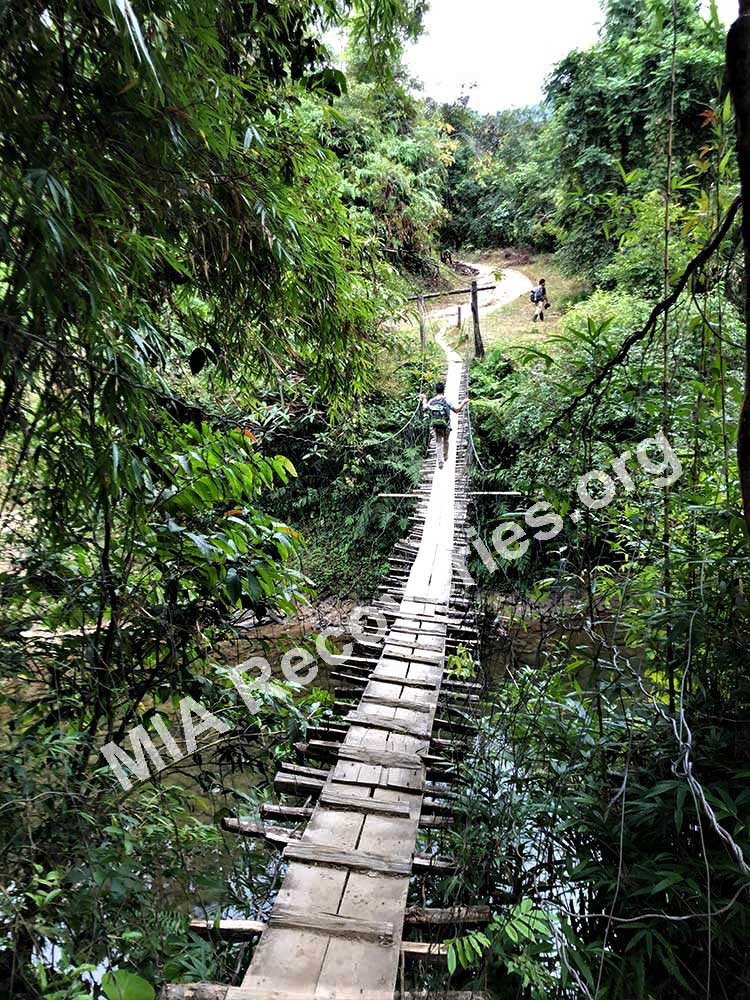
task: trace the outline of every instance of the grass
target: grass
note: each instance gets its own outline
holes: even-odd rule
[[[495,253],[471,256],[471,262],[502,266],[510,266],[524,274],[536,285],[539,277],[544,277],[552,306],[546,313],[543,325],[532,321],[534,308],[526,295],[481,317],[481,330],[486,349],[504,343],[509,345],[543,339],[558,330],[565,315],[572,306],[586,298],[590,291],[589,286],[581,278],[566,276],[556,264],[554,255],[540,255],[531,259],[530,263],[515,263],[506,261],[501,254]]]

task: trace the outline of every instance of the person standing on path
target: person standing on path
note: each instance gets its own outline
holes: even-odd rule
[[[459,413],[468,405],[468,397],[458,406],[454,406],[445,398],[445,386],[443,382],[437,382],[435,388],[435,396],[429,401],[424,393],[420,394],[422,410],[429,414],[432,434],[435,447],[438,467],[442,469],[449,453],[449,437],[451,429],[450,412]]]
[[[531,292],[531,299],[535,306],[535,312],[533,318],[534,323],[538,320],[544,321],[544,309],[549,308],[550,304],[547,295],[546,284],[544,278],[540,278],[538,284]]]

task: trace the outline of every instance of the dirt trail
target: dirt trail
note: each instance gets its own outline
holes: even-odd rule
[[[531,281],[521,272],[512,268],[503,268],[499,270],[502,275],[501,281],[496,281],[495,276],[496,269],[486,264],[479,264],[476,279],[480,288],[486,284],[497,284],[495,289],[479,293],[479,311],[485,315],[513,301],[520,296],[527,295],[533,286]],[[468,292],[465,296],[452,296],[453,301],[450,306],[428,309],[427,314],[430,319],[452,318],[456,316],[458,305],[462,307],[462,317],[470,318],[470,310],[471,296]]]

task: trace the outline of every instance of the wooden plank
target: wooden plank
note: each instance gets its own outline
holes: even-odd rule
[[[445,700],[450,699],[461,702],[467,702],[473,705],[480,702],[481,698],[477,695],[465,691],[445,689],[446,690],[441,691],[440,697]],[[461,708],[460,704],[454,707]]]
[[[403,639],[395,636],[390,631],[384,639],[384,651],[388,648],[395,648],[408,650],[412,650],[421,656],[427,655],[437,659],[444,659],[443,642],[438,646],[433,646],[422,643],[416,639],[412,640]]]
[[[358,701],[363,691],[363,687],[350,686],[336,686],[333,691],[335,698],[341,700]],[[366,679],[364,679],[366,684],[367,683]]]
[[[322,790],[320,798],[321,804],[336,809],[393,816],[409,817],[411,813],[410,803],[401,801],[386,801],[369,797],[352,795],[336,790],[334,786],[329,785]]]
[[[205,983],[193,983],[189,984],[164,984],[158,995],[158,1000],[225,1000],[229,987],[224,985]]]
[[[261,816],[302,822],[307,820],[312,816],[313,810],[311,807],[303,807],[282,805],[278,805],[270,803],[265,803],[260,806]]]
[[[378,750],[344,744],[339,751],[339,759],[348,760],[385,767],[411,768],[420,769],[425,766],[422,759],[418,754],[402,753],[385,750]]]
[[[448,625],[440,622],[431,617],[424,618],[414,617],[416,618],[398,616],[394,618],[391,628],[394,632],[414,632],[421,636],[444,639],[447,637],[448,629]]]
[[[383,650],[383,657],[402,661],[425,664],[442,667],[447,657],[441,654],[431,654],[426,651],[419,650],[415,650],[413,646],[402,646],[397,644],[393,644],[386,640]]]
[[[482,708],[476,703],[481,700],[476,698],[475,702],[468,702],[464,701],[459,703],[448,702],[440,707],[451,716],[457,716],[459,721],[463,720],[470,724],[474,723],[475,718],[482,715]]]
[[[429,623],[433,622],[446,625],[449,629],[462,628],[466,628],[466,620],[465,616],[433,615],[424,614],[419,612],[408,612],[408,617],[424,623]],[[400,611],[399,604],[391,604],[381,601],[373,601],[371,606],[383,612],[386,618],[391,617],[396,618],[405,612]]]
[[[358,703],[358,699],[355,697],[351,697],[346,700],[335,700],[333,706],[335,712],[340,715],[346,717],[347,713],[355,707]]]
[[[424,784],[423,772],[419,770],[398,768],[392,769],[379,768],[377,776],[370,776],[366,774],[346,775],[335,774],[331,788],[339,785],[360,788],[365,785],[375,788],[407,793],[416,795],[422,793]]]
[[[368,657],[359,657],[353,655],[347,659],[346,663],[342,665],[342,669],[345,669],[351,676],[359,681],[367,681],[374,665],[380,662],[380,658]]]
[[[446,874],[455,872],[458,867],[457,863],[448,859],[438,858],[434,856],[417,854],[413,856],[412,866],[414,874]]]
[[[435,729],[442,729],[459,734],[472,735],[476,734],[477,726],[470,726],[464,723],[454,720],[447,719],[440,717],[436,717],[433,721],[433,725]]]
[[[254,820],[241,819],[230,817],[223,817],[221,821],[221,827],[228,832],[240,834],[247,837],[262,838],[265,833],[265,826],[262,822]]]
[[[457,811],[455,807],[447,804],[444,802],[440,802],[433,798],[425,797],[423,800],[423,812],[430,813],[441,816],[455,816]]]
[[[279,827],[267,826],[263,835],[266,842],[279,849],[283,849],[289,842],[300,840],[301,833],[294,833]]]
[[[375,953],[371,945],[369,951],[362,945],[346,946],[340,941],[332,940],[318,982],[318,993],[339,998],[341,993],[354,988],[363,993],[364,999],[391,995],[394,990],[400,955],[398,946]],[[351,872],[339,908],[339,913],[370,919],[391,920],[401,929],[409,888],[409,879],[384,877],[373,873]],[[367,816],[358,847],[385,857],[402,857],[413,852],[416,832],[416,818],[396,822],[380,816]],[[399,749],[404,749],[404,737],[398,737],[396,743]]]
[[[332,783],[343,783],[361,786],[380,786],[383,778],[387,772],[380,766],[345,760],[339,760],[332,772]],[[357,791],[365,795],[369,794],[368,788],[360,787]]]
[[[403,941],[401,944],[401,953],[408,958],[417,958],[422,960],[439,959],[448,955],[448,945],[436,942],[423,942]]]
[[[439,633],[433,633],[421,630],[417,631],[402,630],[395,628],[395,622],[387,634],[387,641],[392,644],[398,644],[413,645],[430,650],[441,650],[446,641],[446,636],[445,632]]]
[[[461,777],[455,770],[455,763],[448,761],[440,761],[439,764],[433,767],[427,765],[426,776],[430,782],[445,783],[457,783],[461,781]]]
[[[369,704],[380,705],[385,707],[405,709],[412,711],[423,713],[429,713],[437,706],[429,703],[406,698],[388,697],[390,696],[366,693],[362,695],[361,702]]]
[[[449,628],[447,623],[432,616],[422,616],[399,612],[392,615],[384,614],[385,618],[392,617],[391,630],[395,632],[416,633],[431,638],[445,638]],[[373,625],[367,625],[366,629],[373,630]]]
[[[329,773],[327,769],[312,768],[298,765],[285,761],[280,763],[280,771],[289,774],[299,777],[325,780]]]
[[[298,839],[299,834],[293,831],[256,821],[234,819],[230,817],[224,817],[221,822],[222,828],[229,832],[255,839],[264,839],[276,847],[283,847],[293,839]]]
[[[394,998],[394,1000],[493,1000],[491,993],[480,991],[463,991],[429,992],[407,992]]]
[[[318,797],[325,782],[321,779],[302,778],[280,772],[274,777],[274,787],[276,791],[301,797]]]
[[[427,776],[433,780],[453,781],[458,779],[453,770],[455,763],[449,759],[425,752],[401,752],[385,749],[374,744],[362,745],[312,740],[308,743],[295,743],[294,747],[300,756],[334,761],[354,761],[374,766],[408,768],[427,767]],[[383,735],[383,731],[378,730],[379,735]]]
[[[453,688],[459,690],[476,691],[480,691],[484,690],[483,685],[478,683],[455,680],[448,677],[443,679],[442,684],[442,688]]]
[[[491,907],[483,905],[475,906],[459,906],[452,908],[423,908],[414,906],[407,909],[405,916],[406,925],[427,926],[484,925],[490,922],[492,915]]]
[[[308,726],[306,730],[307,737],[311,739],[338,740],[342,740],[347,736],[348,728],[340,725],[336,726]]]
[[[344,673],[336,671],[332,671],[329,675],[331,680],[350,685],[357,685],[364,688],[368,682],[368,677],[350,673]]]
[[[237,940],[251,940],[265,931],[266,923],[262,921],[241,919],[222,919],[217,924],[214,920],[192,919],[189,925],[189,929],[203,936],[209,935],[214,932],[228,939]]]
[[[298,991],[219,986],[212,984],[168,984],[163,987],[158,1000],[334,1000],[333,994],[324,992]],[[353,989],[346,990],[336,989],[335,1000],[493,1000],[492,993],[479,991],[407,992],[390,993],[385,991],[369,992]],[[402,947],[406,955],[414,955],[415,951],[409,950],[415,942],[405,942]]]
[[[294,747],[300,757],[311,757],[315,759],[330,761],[334,762],[338,759],[340,750],[345,744],[331,741],[311,740],[306,743],[295,743]]]
[[[269,920],[269,925],[296,928],[324,934],[329,936],[358,938],[362,940],[373,941],[386,946],[392,945],[394,938],[394,925],[390,922],[369,921],[351,917],[343,917],[336,914],[303,911],[293,907],[277,904],[272,910]]]
[[[351,724],[384,729],[397,733],[419,737],[429,737],[429,729],[425,727],[423,720],[419,720],[412,723],[394,719],[388,719],[382,716],[373,715],[357,711],[351,711],[345,716],[345,721]]]
[[[396,877],[410,876],[412,868],[412,858],[395,858],[377,855],[359,850],[350,851],[308,842],[300,842],[287,845],[283,856],[285,860],[312,864],[346,868],[353,871],[369,871]]]
[[[421,813],[419,821],[419,827],[423,829],[449,829],[455,827],[455,820],[453,816],[438,816],[433,813]]]
[[[262,934],[253,954],[252,962],[242,981],[242,986],[247,989],[273,989],[281,987],[287,991],[310,991],[310,984],[316,982],[331,940],[317,933],[281,927]],[[288,866],[276,903],[312,910],[335,911],[351,873],[339,868],[326,868],[291,862]],[[353,850],[359,841],[364,820],[361,814],[335,814],[317,807],[305,834],[329,842],[334,842],[344,849]],[[290,963],[290,954],[295,958]]]
[[[436,684],[427,680],[414,679],[406,677],[401,677],[379,671],[376,671],[369,676],[372,681],[376,681],[401,684],[402,686],[421,689],[429,691],[437,691],[438,687]]]
[[[448,602],[443,599],[439,599],[423,596],[408,595],[403,600],[401,608],[405,611],[411,611],[405,606],[408,604],[418,604],[429,605],[436,608],[436,611],[442,611],[442,613],[447,613],[449,609],[449,604],[453,602]],[[416,612],[420,609],[414,609]]]

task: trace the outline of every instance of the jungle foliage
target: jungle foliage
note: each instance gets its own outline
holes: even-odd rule
[[[480,115],[461,102],[443,109],[455,144],[454,163],[449,171],[446,203],[451,211],[442,233],[449,245],[483,247],[523,244],[539,249],[561,248],[561,257],[575,273],[587,272],[598,278],[629,227],[633,202],[665,184],[666,109],[672,83],[671,49],[673,38],[672,0],[650,0],[642,4],[604,3],[604,24],[600,40],[586,51],[573,51],[557,65],[547,81],[545,99],[541,107],[502,111],[492,115]],[[673,157],[681,180],[693,162],[702,161],[708,115],[722,89],[725,32],[714,10],[707,16],[693,0],[681,0],[676,6],[676,97],[673,127]],[[689,202],[690,195],[677,187],[676,200]]]
[[[417,479],[426,439],[415,396],[440,373],[441,356],[396,327],[407,291],[440,281],[439,250],[525,243],[585,272],[596,291],[566,313],[560,337],[490,353],[470,375],[477,491],[517,488],[524,496],[501,509],[478,499],[477,522],[486,537],[542,500],[564,519],[555,540],[533,539],[520,558],[472,566],[488,595],[486,643],[504,666],[490,692],[477,747],[457,765],[468,791],[458,800],[467,821],[438,839],[460,861],[458,874],[430,887],[432,903],[492,903],[490,926],[451,939],[447,967],[413,973],[413,989],[483,987],[495,996],[657,998],[747,994],[748,680],[747,541],[732,454],[743,380],[743,281],[736,222],[675,305],[620,358],[618,352],[717,229],[737,196],[732,109],[722,78],[723,29],[689,0],[635,2],[604,3],[604,33],[589,51],[571,53],[551,74],[543,107],[479,116],[463,100],[444,107],[415,95],[402,64],[403,46],[421,32],[423,0],[32,2],[9,1],[0,9],[0,503],[0,722],[0,997],[150,1000],[161,982],[238,982],[250,956],[243,948],[190,933],[189,914],[260,916],[278,886],[279,862],[262,847],[220,832],[223,816],[254,813],[270,795],[274,771],[313,720],[333,715],[326,690],[273,680],[250,715],[230,678],[230,665],[262,650],[276,666],[292,640],[271,631],[317,596],[348,602],[374,591],[409,508],[377,494],[408,492]],[[184,696],[216,713],[230,729],[126,791],[115,784],[99,749],[139,724],[157,733],[176,725]],[[683,471],[666,493],[634,458],[628,481],[611,464],[664,429]],[[577,478],[604,469],[616,483],[613,499],[571,520]],[[448,665],[458,678],[478,676],[463,648]],[[343,59],[333,59],[324,41],[337,29],[348,39]],[[269,631],[248,644],[246,623]]]
[[[486,720],[478,757],[466,764],[473,791],[466,799],[467,827],[460,846],[466,866],[450,890],[453,901],[508,892],[512,901],[480,940],[461,937],[452,944],[454,966],[467,980],[482,967],[485,981],[525,996],[652,997],[723,996],[746,991],[750,973],[742,941],[747,932],[750,806],[746,750],[750,700],[748,677],[747,541],[734,450],[746,362],[739,224],[733,224],[674,305],[649,328],[648,315],[719,228],[738,189],[731,109],[719,78],[697,117],[690,103],[702,73],[705,86],[717,67],[697,51],[683,64],[692,10],[680,5],[676,48],[674,156],[667,188],[667,145],[660,144],[670,104],[669,86],[623,91],[616,115],[618,131],[604,138],[597,110],[582,121],[579,88],[595,83],[603,105],[617,80],[611,60],[615,48],[623,61],[669,50],[675,36],[668,19],[654,21],[659,5],[610,5],[604,39],[588,53],[571,55],[553,75],[551,129],[567,107],[567,173],[586,148],[593,159],[605,148],[624,162],[617,193],[588,199],[594,211],[572,210],[563,232],[563,253],[591,251],[600,287],[566,314],[561,335],[511,351],[495,350],[473,371],[472,419],[483,490],[516,487],[523,496],[494,510],[485,503],[477,511],[490,550],[511,523],[520,528],[513,558],[498,558],[492,571],[475,558],[475,569],[485,588],[495,592],[486,609],[507,674],[493,698],[492,721]],[[611,162],[594,160],[585,189],[607,185]],[[533,517],[557,515],[560,530],[549,536]],[[680,473],[666,490],[652,472],[658,467]],[[650,438],[651,467],[640,462],[637,447]],[[503,850],[488,850],[481,837],[490,831]],[[664,432],[674,453],[670,458],[654,437]],[[640,330],[645,332],[621,355],[623,342]]]
[[[424,5],[410,0],[216,3],[117,0],[99,3],[5,3],[0,11],[0,413],[2,536],[0,855],[2,859],[0,981],[9,996],[58,997],[147,989],[164,979],[229,979],[237,963],[187,932],[188,904],[235,906],[251,870],[257,907],[271,884],[243,849],[226,850],[215,823],[249,797],[248,780],[267,796],[273,747],[283,754],[321,707],[321,695],[279,683],[264,710],[249,718],[226,676],[227,663],[242,657],[238,616],[255,623],[296,612],[321,585],[347,585],[302,554],[317,476],[340,481],[341,502],[325,505],[353,519],[349,543],[370,534],[363,587],[373,587],[402,515],[375,503],[358,511],[358,490],[412,482],[423,436],[416,426],[405,457],[399,431],[412,412],[423,366],[404,355],[406,366],[385,388],[378,359],[404,351],[384,327],[403,306],[405,254],[430,252],[442,166],[441,130],[405,91],[398,64],[404,42],[419,33]],[[135,725],[169,727],[186,696],[231,720],[236,732],[124,797],[100,755],[102,744],[122,741]],[[353,53],[348,104],[336,107],[349,84],[323,40],[336,27],[348,32]],[[301,471],[309,497],[282,493]],[[395,105],[389,123],[374,127],[388,99]],[[285,645],[275,642],[268,655],[277,661]],[[365,438],[375,450],[355,458]],[[360,417],[363,398],[374,424]],[[421,137],[408,134],[424,118]],[[359,156],[341,146],[357,141]]]

